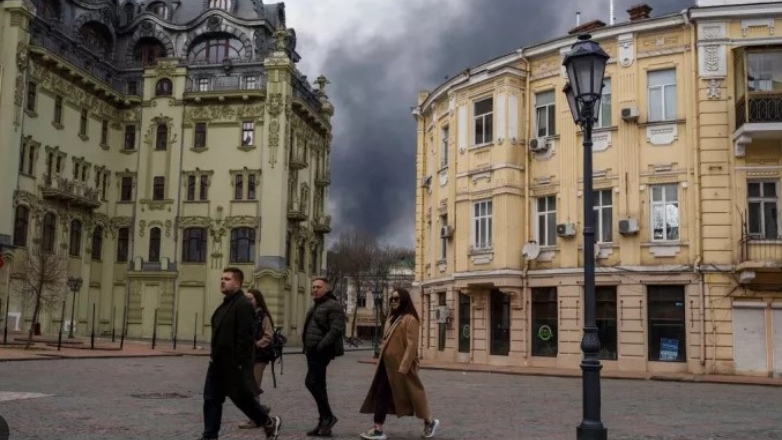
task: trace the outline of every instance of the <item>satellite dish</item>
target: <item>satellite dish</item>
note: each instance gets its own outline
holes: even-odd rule
[[[522,249],[522,258],[529,260],[535,260],[539,256],[540,252],[540,248],[538,244],[534,241],[530,241],[525,244]]]

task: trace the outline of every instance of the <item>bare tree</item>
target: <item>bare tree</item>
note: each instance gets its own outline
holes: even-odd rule
[[[327,271],[329,280],[333,282],[332,287],[336,291],[341,288],[345,291],[345,300],[351,283],[354,287],[357,295],[362,295],[365,283],[364,278],[370,267],[372,255],[377,245],[375,237],[367,231],[352,229],[342,233],[338,241],[328,255],[334,259],[327,263]],[[354,306],[350,336],[355,337],[357,313],[358,308]]]
[[[414,255],[415,250],[393,246],[385,245],[375,247],[372,253],[369,268],[364,279],[368,288],[373,291],[379,291],[388,295],[392,289],[398,285],[394,271],[399,268],[406,265],[406,261]],[[384,302],[382,299],[378,310],[381,327],[387,317],[388,309],[382,306]]]
[[[38,322],[41,311],[61,302],[64,294],[63,287],[65,283],[68,271],[68,259],[67,255],[51,252],[41,251],[38,246],[33,246],[17,266],[19,290],[25,303],[31,303],[33,307],[32,320],[25,348],[29,348],[32,344],[35,326]]]

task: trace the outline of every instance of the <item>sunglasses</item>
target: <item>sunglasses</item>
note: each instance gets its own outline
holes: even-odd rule
[[[399,302],[400,300],[400,298],[398,297],[390,297],[389,302]]]

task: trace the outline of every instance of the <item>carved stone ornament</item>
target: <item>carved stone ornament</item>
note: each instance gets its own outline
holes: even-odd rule
[[[272,93],[269,97],[268,107],[269,109],[269,113],[272,117],[276,117],[280,115],[283,109],[283,98],[281,93]]]
[[[708,81],[707,90],[707,95],[708,99],[712,100],[716,100],[721,98],[722,87],[721,86],[721,79],[715,79],[713,78]]]
[[[155,24],[150,20],[145,20],[140,24],[139,29],[139,35],[146,37],[155,35],[154,34],[155,28]]]
[[[214,32],[218,32],[221,28],[222,22],[222,18],[218,16],[212,16],[207,19],[206,27],[209,31]]]

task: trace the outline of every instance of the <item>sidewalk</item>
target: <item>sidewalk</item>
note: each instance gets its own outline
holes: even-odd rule
[[[616,371],[601,370],[601,378],[607,379],[648,380],[705,383],[755,385],[782,387],[782,378],[774,378],[754,376],[728,375],[701,375],[686,373],[659,373]],[[429,360],[422,360],[419,367],[424,369],[481,373],[532,376],[547,376],[573,378],[581,378],[582,374],[580,369],[545,368],[535,367],[515,367],[493,366],[480,364],[448,363]],[[376,364],[377,360],[373,358],[361,358],[358,363]]]

